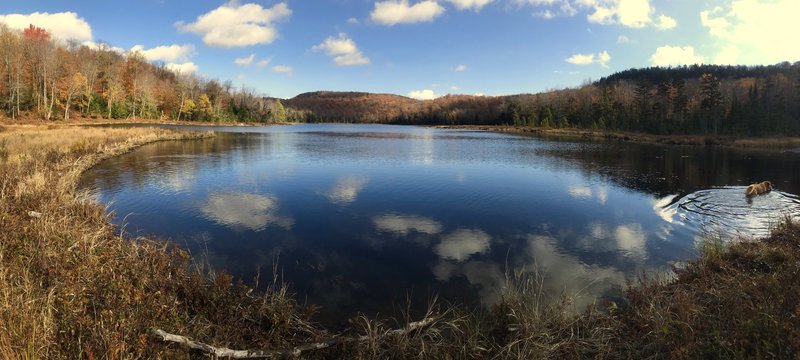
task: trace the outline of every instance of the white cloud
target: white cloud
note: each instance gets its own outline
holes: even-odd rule
[[[611,58],[607,51],[605,51],[595,54],[576,54],[564,60],[567,62],[576,65],[583,65],[598,64],[602,66],[607,68]]]
[[[550,9],[535,13],[534,16],[540,17],[546,19],[552,19],[556,17],[558,15],[549,10]]]
[[[273,72],[286,74],[286,75],[290,77],[294,75],[294,71],[292,67],[291,66],[283,65],[277,65],[272,68]]]
[[[715,55],[714,59],[714,63],[718,64],[727,65],[736,65],[740,58],[740,52],[739,47],[733,44],[727,44]],[[770,61],[769,63],[773,63],[778,61]]]
[[[97,43],[93,41],[85,41],[80,44],[94,50],[112,51],[121,54],[125,54],[126,50],[119,47],[113,47],[106,43]]]
[[[595,59],[595,55],[593,54],[576,54],[564,60],[566,61],[573,64],[578,65],[588,65],[594,63]]]
[[[458,72],[463,72],[467,70],[468,69],[466,65],[460,64],[453,69],[453,71]]]
[[[594,12],[587,17],[588,21],[602,24],[620,24],[627,27],[638,28],[644,27],[651,22],[650,14],[654,11],[650,4],[650,0],[617,0],[601,3],[594,1],[586,1],[593,4]]]
[[[255,63],[258,68],[264,68],[268,66],[271,61],[271,58],[266,58],[256,62],[256,57],[255,53],[250,55],[242,58],[237,58],[233,61],[236,65],[248,67]]]
[[[650,25],[660,26],[653,23],[652,15],[656,9],[651,5],[651,0],[512,0],[517,6],[528,5],[540,8],[547,8],[533,14],[537,16],[549,19],[559,16],[573,16],[582,11],[586,13],[588,22],[603,24],[616,24],[634,28],[640,28]],[[665,25],[669,25],[669,20],[675,20],[667,17]]]
[[[360,22],[357,18],[351,17],[346,20],[346,23],[353,25],[357,25],[361,23]]]
[[[370,63],[369,58],[365,57],[358,48],[355,42],[344,33],[339,33],[337,37],[327,37],[322,43],[312,47],[312,51],[325,51],[327,55],[333,58],[334,63],[338,66],[346,66],[365,65]]]
[[[703,63],[705,62],[703,57],[695,54],[695,49],[691,46],[680,47],[678,46],[663,46],[657,48],[655,53],[651,55],[650,60],[651,65],[656,66],[664,66],[687,65]]]
[[[136,45],[129,51],[140,53],[147,61],[162,61],[166,62],[187,61],[191,55],[193,55],[195,51],[195,47],[189,44],[183,45],[176,45],[160,46],[146,50],[143,45]]]
[[[391,26],[398,24],[406,24],[422,22],[430,22],[445,12],[445,9],[435,1],[431,0],[422,1],[413,5],[409,5],[408,0],[389,0],[385,1],[376,2],[374,8],[369,17],[375,22],[382,25]]]
[[[264,68],[268,66],[271,61],[271,58],[266,58],[268,59],[264,59],[258,62],[256,65],[259,68]]]
[[[485,6],[494,1],[492,0],[446,0],[454,5],[457,9],[462,10],[466,10],[470,9],[475,11],[479,11]]]
[[[662,30],[669,30],[674,28],[678,25],[675,19],[671,17],[664,15],[660,15],[658,18],[657,22],[654,24],[657,29]]]
[[[252,54],[248,56],[243,58],[236,58],[234,61],[235,64],[241,66],[250,66],[253,62],[255,59],[255,54]]]
[[[173,72],[186,74],[195,73],[200,69],[195,63],[191,62],[186,62],[184,63],[168,63],[164,66]]]
[[[459,229],[451,233],[442,236],[441,242],[435,247],[434,251],[443,259],[449,259],[457,261],[462,261],[467,260],[472,254],[484,253],[489,250],[491,237],[483,231],[476,229]]]
[[[408,97],[419,100],[431,100],[436,98],[437,96],[433,91],[428,89],[423,89],[425,90],[415,90],[408,93]]]
[[[46,13],[35,12],[27,15],[17,14],[0,15],[0,23],[5,23],[10,29],[22,30],[32,25],[42,28],[48,31],[54,38],[66,40],[75,40],[82,41],[93,40],[92,31],[90,25],[84,19],[79,17],[76,12]]]
[[[711,10],[702,11],[700,14],[701,20],[702,25],[709,28],[710,35],[724,38],[729,36],[728,28],[731,26],[730,22],[723,16],[712,18],[711,15],[717,14],[723,12],[723,8],[718,6]]]
[[[258,4],[251,3],[240,4],[237,0],[233,0],[209,12],[198,17],[195,22],[187,24],[180,22],[176,23],[176,27],[181,31],[190,32],[202,36],[203,41],[207,46],[227,48],[234,47],[240,47],[272,43],[279,35],[274,23],[288,18],[292,13],[287,4],[282,2],[275,5],[270,8],[264,8]]]
[[[547,5],[552,5],[563,2],[563,0],[514,0],[514,2],[518,5],[528,4],[536,6]]]
[[[635,44],[638,42],[637,41],[630,39],[628,36],[624,35],[620,35],[617,39],[617,44]]]
[[[716,44],[717,52],[714,59],[714,63],[731,64],[771,64],[783,61],[788,61],[792,62],[800,60],[800,47],[791,45],[797,43],[796,34],[800,33],[800,23],[796,18],[800,10],[800,1],[794,0],[735,0],[725,7],[716,7],[711,10],[701,11],[700,16],[702,25],[708,28],[710,35],[718,40]]]

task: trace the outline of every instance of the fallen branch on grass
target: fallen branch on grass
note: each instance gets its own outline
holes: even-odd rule
[[[217,357],[225,357],[239,359],[268,358],[282,356],[298,356],[303,352],[322,349],[338,344],[348,342],[361,342],[369,340],[371,337],[367,335],[363,335],[358,337],[340,337],[338,336],[315,342],[308,343],[297,346],[290,349],[268,350],[235,350],[223,347],[218,347],[192,340],[187,337],[179,335],[171,334],[159,329],[153,329],[152,334],[165,342],[171,342],[183,345]],[[432,316],[417,322],[411,322],[405,328],[390,330],[376,337],[380,338],[388,336],[402,335],[419,329],[431,324],[436,320]]]

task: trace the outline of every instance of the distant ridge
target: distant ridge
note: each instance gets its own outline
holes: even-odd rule
[[[448,114],[439,114],[444,110],[451,111],[451,119],[457,114],[476,113],[480,110],[486,111],[486,105],[500,105],[498,99],[491,97],[460,95],[448,95],[432,100],[419,100],[403,96],[391,94],[355,92],[317,91],[300,94],[285,101],[285,105],[292,110],[305,114],[307,121],[389,123],[422,123],[429,121],[431,117],[440,117]]]
[[[312,122],[351,122],[444,125],[460,124],[529,126],[534,127],[564,127],[606,130],[636,131],[656,134],[769,135],[800,135],[800,63],[783,62],[775,65],[751,66],[696,65],[672,67],[654,67],[624,70],[582,86],[539,93],[496,96],[449,95],[431,100],[418,100],[399,95],[358,92],[321,91],[305,93],[284,101],[294,120]]]

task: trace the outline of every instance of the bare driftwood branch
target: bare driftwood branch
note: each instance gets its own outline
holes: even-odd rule
[[[170,342],[180,344],[203,352],[217,357],[241,359],[268,358],[282,356],[298,356],[303,352],[322,349],[338,344],[348,342],[360,342],[369,340],[370,336],[365,335],[357,337],[341,337],[337,336],[316,342],[307,343],[296,346],[290,349],[266,350],[235,350],[223,347],[218,347],[192,340],[187,337],[179,335],[171,334],[159,329],[153,329],[152,334],[165,342]],[[400,335],[408,333],[432,324],[436,318],[431,317],[415,322],[411,322],[405,328],[390,330],[377,337]]]

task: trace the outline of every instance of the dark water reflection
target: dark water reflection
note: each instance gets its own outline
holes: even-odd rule
[[[318,320],[334,324],[355,313],[395,315],[411,293],[413,309],[421,309],[434,293],[447,300],[474,306],[496,302],[507,270],[535,267],[546,274],[545,290],[556,297],[566,290],[580,307],[611,291],[640,270],[661,269],[692,256],[699,233],[703,230],[761,236],[784,214],[800,215],[797,197],[788,194],[799,193],[797,166],[800,156],[790,153],[712,148],[588,142],[563,142],[492,133],[391,126],[304,125],[283,127],[223,129],[215,139],[156,143],[100,164],[85,175],[82,187],[96,189],[102,202],[107,203],[126,234],[155,234],[188,248],[195,254],[207,253],[211,263],[247,280],[259,272],[269,272],[277,258],[283,276],[303,298],[324,308]],[[745,183],[770,179],[779,190],[748,203],[743,195]]]

